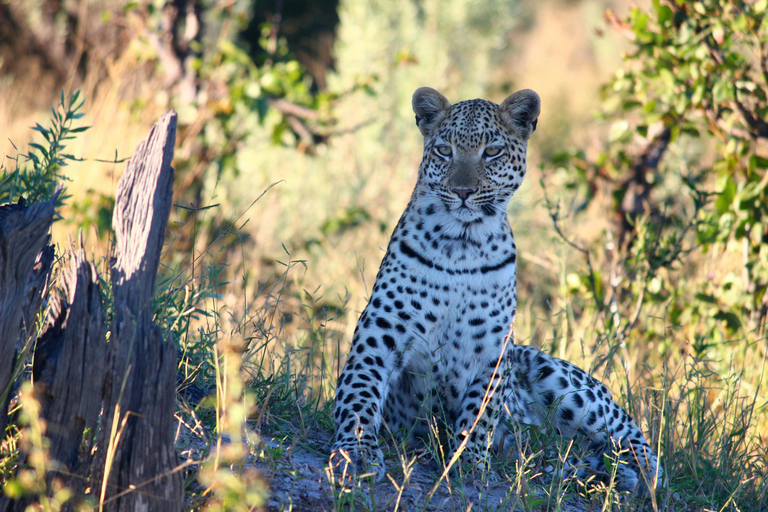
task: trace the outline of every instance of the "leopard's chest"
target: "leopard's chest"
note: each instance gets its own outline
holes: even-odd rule
[[[516,254],[511,232],[500,230],[480,241],[438,236],[424,237],[425,229],[410,228],[406,223],[392,239],[390,253],[379,277],[384,292],[398,310],[398,317],[409,321],[412,328],[410,343],[424,361],[437,368],[438,374],[449,380],[452,372],[468,370],[496,358],[501,353],[503,341],[509,330],[512,312],[516,305]]]
[[[505,372],[502,357],[511,345],[510,324],[516,301],[514,270],[507,268],[486,272],[449,273],[433,265],[401,263],[400,269],[407,277],[403,286],[390,283],[392,302],[398,320],[405,320],[406,331],[398,339],[403,341],[403,358],[410,373],[423,379],[450,410],[460,407],[461,391],[471,385],[475,378],[497,365]]]
[[[465,366],[487,358],[489,350],[494,350],[507,333],[513,310],[516,306],[515,277],[512,273],[503,279],[485,279],[481,276],[455,279],[440,296],[441,305],[434,313],[435,318],[434,327],[428,338],[431,348],[438,354],[437,360],[451,362],[451,366],[458,364]]]

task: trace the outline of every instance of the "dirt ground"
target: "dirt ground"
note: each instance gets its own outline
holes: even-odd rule
[[[269,489],[266,511],[315,512],[337,510],[370,510],[405,511],[414,510],[437,511],[484,511],[549,510],[554,503],[548,506],[545,488],[539,481],[529,487],[526,499],[521,499],[513,490],[514,483],[506,477],[494,475],[489,479],[463,481],[453,476],[449,482],[442,481],[431,497],[429,496],[441,474],[441,468],[431,458],[423,457],[410,467],[407,477],[395,461],[387,461],[388,477],[372,486],[369,478],[349,487],[334,485],[329,479],[329,455],[330,437],[326,432],[313,431],[306,434],[311,443],[287,444],[285,439],[260,436],[257,449],[250,445],[250,464],[260,472]],[[207,435],[201,428],[191,429],[186,426],[180,426],[177,445],[183,459],[198,458],[206,451]],[[575,497],[560,502],[560,510],[567,512],[586,512],[588,506],[585,500]]]

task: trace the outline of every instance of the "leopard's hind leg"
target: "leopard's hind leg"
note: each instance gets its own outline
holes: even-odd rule
[[[647,495],[649,486],[653,487],[657,478],[663,476],[655,454],[638,426],[620,405],[614,401],[608,389],[601,383],[573,364],[548,355],[534,348],[516,345],[513,350],[512,359],[519,394],[528,398],[531,403],[527,411],[528,420],[540,426],[550,423],[557,433],[566,437],[580,437],[582,446],[589,450],[589,454],[584,460],[593,471],[604,475],[612,473],[606,466],[606,454],[611,461],[618,454],[615,468],[617,489],[624,491],[636,491],[642,495]]]

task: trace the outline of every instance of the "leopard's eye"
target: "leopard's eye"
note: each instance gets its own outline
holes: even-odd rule
[[[446,157],[450,157],[452,154],[452,149],[450,146],[446,145],[440,145],[435,147],[435,151],[438,155]]]
[[[486,147],[483,154],[487,157],[493,157],[497,156],[501,153],[502,149],[498,147]]]

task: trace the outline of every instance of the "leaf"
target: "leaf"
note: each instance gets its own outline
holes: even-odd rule
[[[760,169],[768,169],[768,158],[763,157],[758,155],[752,155],[749,160],[749,167],[751,170]]]
[[[747,80],[736,80],[735,84],[737,88],[746,90],[752,93],[756,90],[757,86],[755,82]]]
[[[679,94],[675,103],[674,108],[677,113],[682,117],[683,117],[689,105],[689,100],[687,96],[683,94]]]
[[[642,104],[641,102],[634,99],[628,99],[630,100],[625,100],[622,104],[622,110],[633,110],[643,105]]]
[[[700,132],[699,126],[697,123],[689,121],[685,121],[681,126],[682,132],[688,135],[695,137],[700,137]]]
[[[749,182],[735,197],[735,199],[738,203],[740,209],[749,210],[749,206],[757,200],[763,193],[766,185],[761,182]]]
[[[51,132],[47,129],[42,126],[38,123],[37,122],[35,126],[30,129],[37,131],[41,133],[48,139],[48,136]]]
[[[703,83],[697,83],[691,98],[691,103],[695,106],[700,105],[704,96],[705,91],[705,87]]]
[[[69,154],[62,154],[59,156],[63,159],[74,161],[85,161],[85,159],[83,158],[78,158],[73,155]]]
[[[25,492],[24,488],[17,479],[11,479],[5,483],[3,487],[3,491],[6,496],[11,499],[18,499],[24,496]]]
[[[702,293],[696,293],[695,296],[696,300],[707,303],[712,304],[717,304],[717,299],[713,296],[708,294]]]
[[[730,91],[729,84],[726,80],[722,79],[715,83],[712,89],[712,96],[714,101],[716,105],[721,105],[727,101],[731,97]]]
[[[627,139],[629,138],[630,130],[629,122],[625,120],[620,120],[612,123],[609,133],[609,142],[616,142]]]
[[[675,87],[676,79],[672,72],[666,68],[662,68],[658,70],[662,85],[667,89],[663,92],[673,92]]]
[[[658,24],[662,26],[673,20],[674,14],[670,7],[666,5],[657,8]]]
[[[737,331],[742,326],[742,322],[738,316],[732,312],[728,311],[719,311],[715,316],[716,319],[725,321],[728,327],[732,331]]]
[[[648,25],[649,18],[646,13],[634,7],[631,14],[632,20],[632,28],[635,33],[639,35],[640,33],[645,31]]]
[[[613,460],[606,454],[603,455],[604,461],[604,463],[606,470],[609,474],[613,474],[613,465],[614,467]]]
[[[718,194],[717,198],[715,202],[715,207],[720,214],[727,212],[730,209],[736,194],[737,188],[736,184],[730,176],[725,178],[725,181],[722,186],[722,190]]]
[[[36,143],[29,143],[30,147],[34,148],[41,152],[47,159],[49,156],[48,150],[41,145]]]

